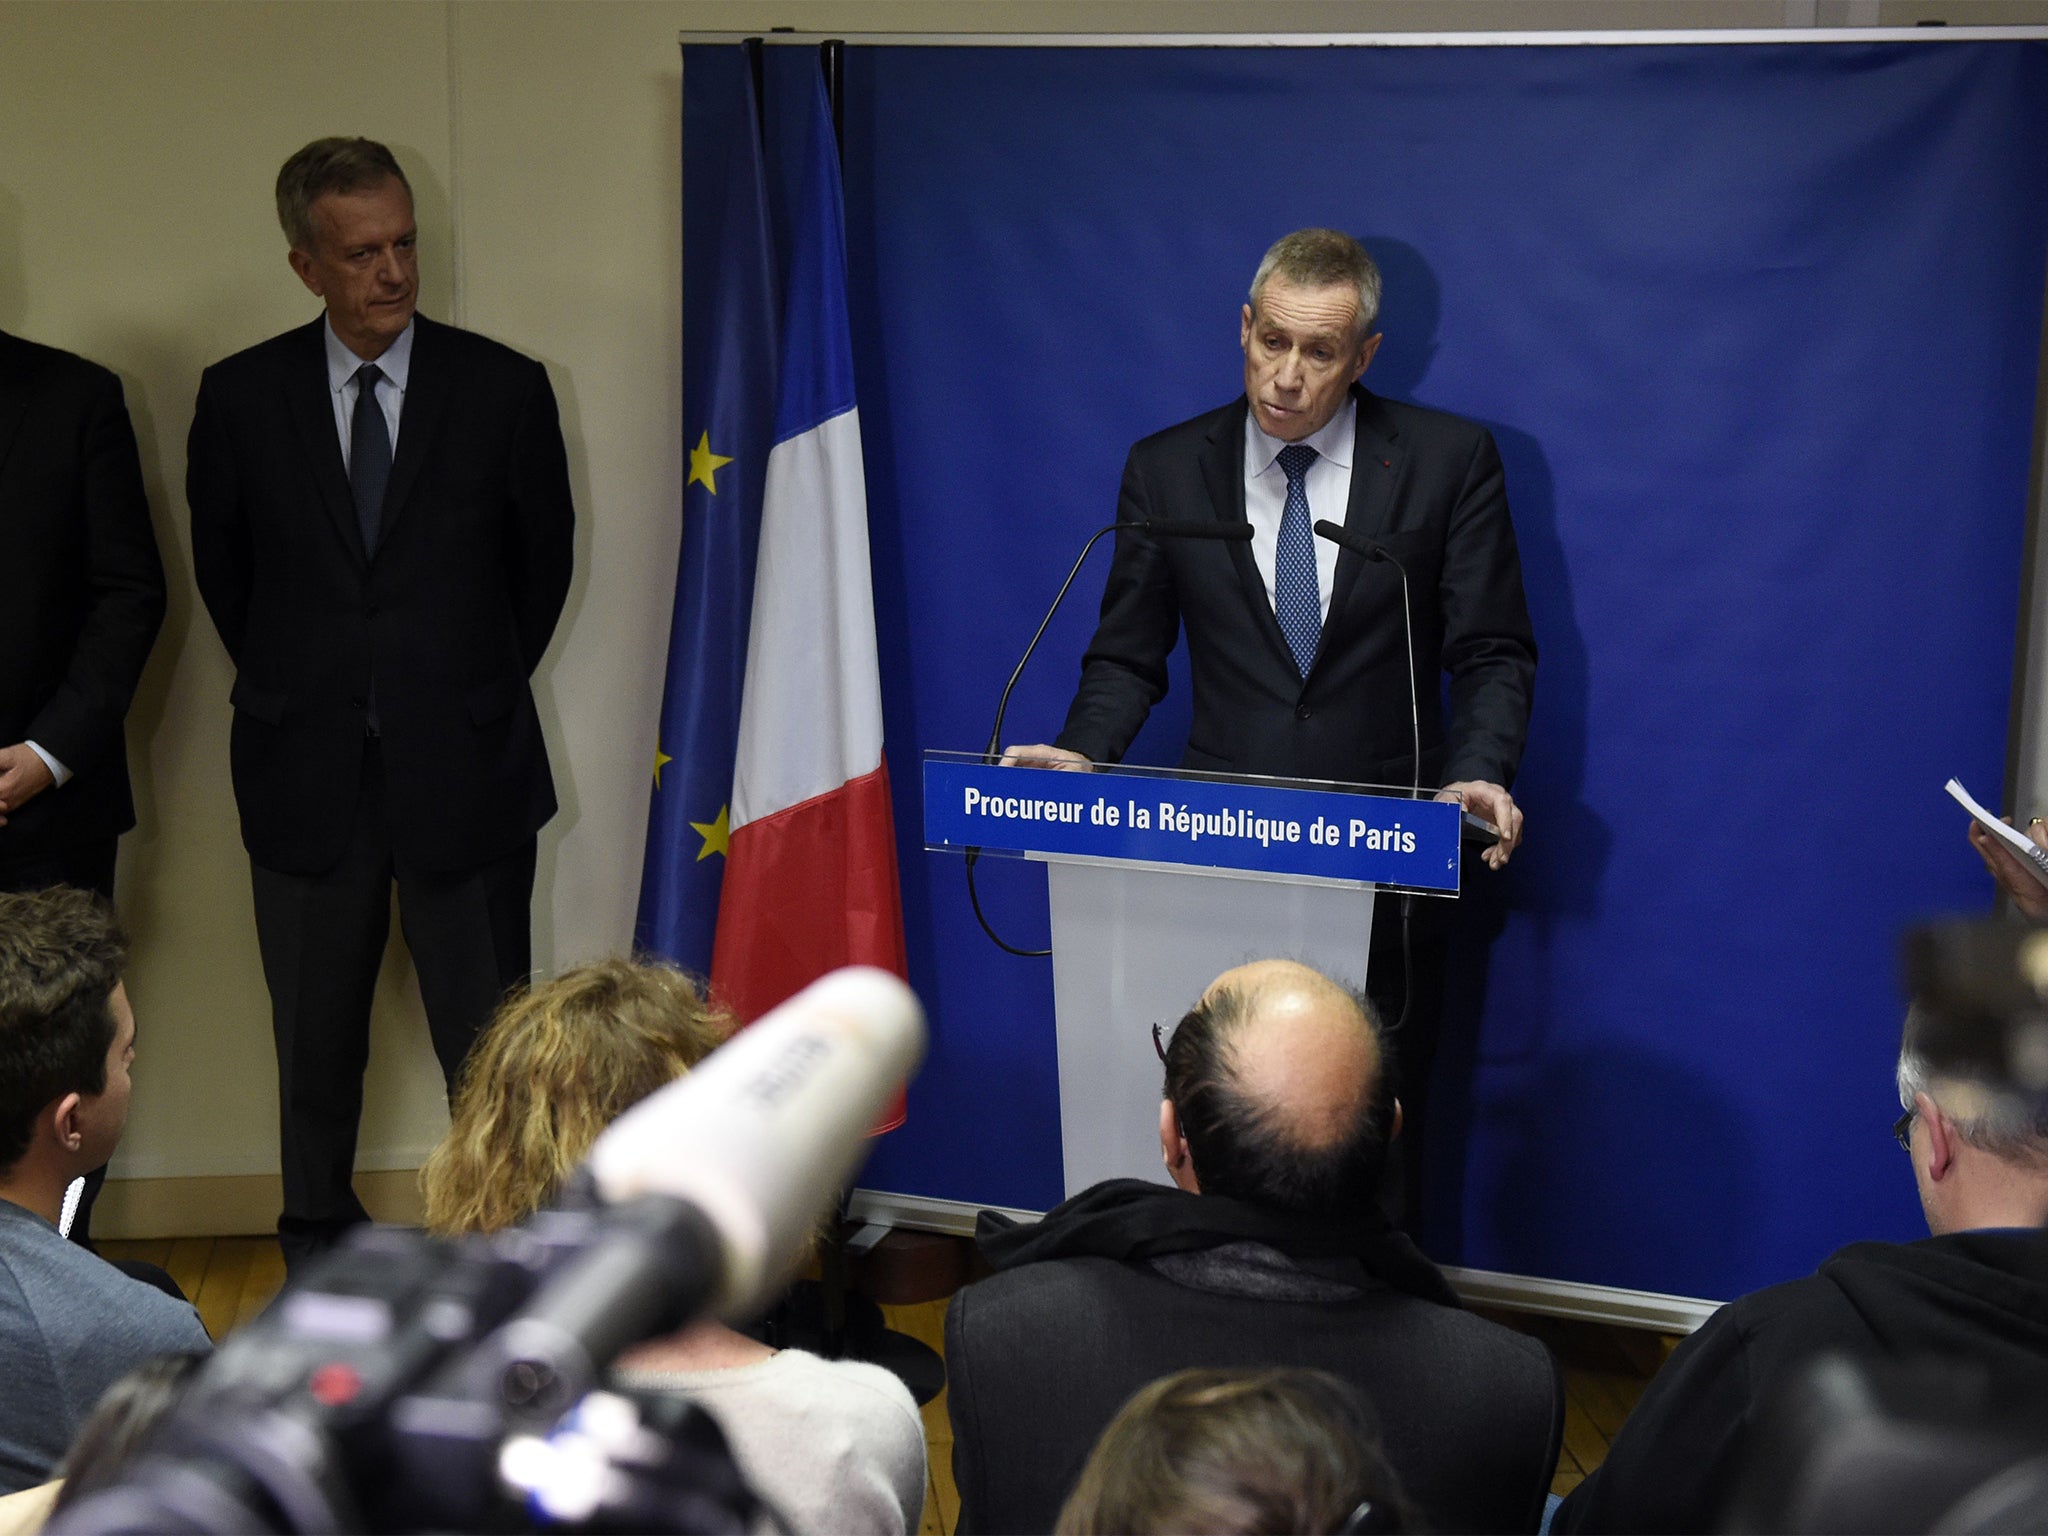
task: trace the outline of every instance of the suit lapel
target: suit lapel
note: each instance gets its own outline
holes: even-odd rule
[[[451,377],[443,327],[416,314],[414,338],[396,450],[379,528],[379,549],[387,545],[419,474],[450,395]]]
[[[323,320],[317,320],[295,334],[286,373],[285,392],[292,417],[325,508],[347,548],[360,559],[364,558],[362,539],[339,442],[334,409],[329,392]]]
[[[1354,384],[1352,391],[1357,407],[1350,489],[1344,526],[1347,530],[1371,538],[1387,531],[1392,496],[1402,463],[1398,429],[1372,393]],[[1330,614],[1335,616],[1348,600],[1365,560],[1349,548],[1341,549],[1333,581]]]
[[[26,414],[29,396],[28,360],[31,351],[5,334],[0,332],[0,471],[4,469]]]
[[[1249,404],[1241,397],[1235,410],[1230,412],[1209,440],[1202,464],[1203,481],[1218,521],[1242,523],[1245,519],[1245,482],[1244,437]],[[1252,552],[1249,540],[1230,542],[1229,549],[1242,591],[1255,622],[1290,673],[1296,668]]]

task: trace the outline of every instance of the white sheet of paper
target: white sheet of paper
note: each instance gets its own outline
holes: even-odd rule
[[[2031,838],[1994,815],[1973,798],[1957,779],[1951,778],[1946,785],[1947,792],[1970,813],[1973,818],[2001,840],[2015,852],[2027,860],[2044,887],[2048,887],[2048,855]]]

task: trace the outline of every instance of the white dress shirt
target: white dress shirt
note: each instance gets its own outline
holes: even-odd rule
[[[353,431],[353,415],[359,390],[354,374],[367,362],[374,362],[385,378],[376,395],[385,416],[393,455],[395,460],[415,329],[412,322],[380,357],[372,360],[357,357],[337,336],[329,319],[323,323],[328,378],[337,431],[345,472],[350,468]]]
[[[1277,541],[1286,500],[1287,477],[1276,456],[1289,444],[1264,432],[1251,409],[1246,410],[1244,473],[1245,511],[1253,530],[1252,551],[1270,605],[1274,602]],[[1304,475],[1310,522],[1326,519],[1342,526],[1348,507],[1355,445],[1356,401],[1348,398],[1329,423],[1302,441],[1319,455]],[[1315,535],[1314,541],[1320,618],[1327,620],[1339,548],[1334,542]]]
[[[72,776],[72,770],[60,760],[34,740],[28,740],[23,743],[40,759],[50,771],[53,777],[53,787],[62,787]]]

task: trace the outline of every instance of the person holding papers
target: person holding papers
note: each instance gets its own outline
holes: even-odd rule
[[[2005,846],[2001,840],[1982,826],[1973,823],[1969,830],[1969,840],[1979,853],[2001,891],[2022,915],[2033,922],[2048,922],[2048,885],[2027,860]],[[2025,834],[2038,846],[2048,853],[2048,822],[2036,816],[2030,822]]]

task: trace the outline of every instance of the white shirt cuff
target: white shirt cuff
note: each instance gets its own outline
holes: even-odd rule
[[[54,787],[61,787],[73,776],[71,770],[51,753],[31,739],[24,744],[39,757],[53,775]]]

